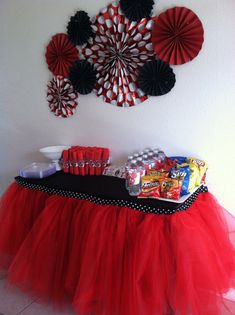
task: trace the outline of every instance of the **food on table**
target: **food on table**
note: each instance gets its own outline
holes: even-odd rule
[[[181,196],[189,194],[189,190],[190,176],[191,175],[190,171],[190,167],[188,166],[184,166],[182,167],[176,168],[172,168],[170,172],[170,178],[175,179],[182,180]]]
[[[161,197],[164,198],[178,200],[180,197],[181,190],[182,184],[182,180],[180,180],[169,178],[165,178],[160,181],[161,187]]]
[[[141,189],[141,193],[139,194],[138,198],[159,198],[160,196],[160,181],[161,177],[159,176],[154,176],[148,175],[142,177]]]

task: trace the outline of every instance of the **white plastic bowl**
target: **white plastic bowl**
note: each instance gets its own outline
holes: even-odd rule
[[[52,146],[41,148],[39,151],[47,158],[51,160],[52,160],[52,162],[56,164],[56,170],[60,170],[62,169],[60,164],[59,161],[61,157],[63,150],[69,149],[72,146],[64,146],[58,145],[60,146]]]

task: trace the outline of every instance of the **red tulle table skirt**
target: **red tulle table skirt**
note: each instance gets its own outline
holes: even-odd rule
[[[70,303],[78,315],[164,315],[168,314],[187,315],[220,315],[223,302],[223,294],[230,288],[235,287],[235,254],[233,238],[235,219],[226,212],[209,192],[199,194],[196,200],[187,210],[169,215],[147,214],[122,206],[97,204],[91,201],[54,195],[39,191],[28,189],[14,183],[7,190],[0,203],[0,267],[7,270],[8,281],[18,286],[28,293],[54,302],[55,306],[63,306]]]

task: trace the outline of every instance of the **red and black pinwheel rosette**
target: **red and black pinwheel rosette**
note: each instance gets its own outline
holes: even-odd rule
[[[178,65],[183,64],[192,60],[196,57],[201,49],[204,39],[204,30],[201,21],[195,13],[189,9],[184,7],[174,7],[162,13],[157,17],[153,17],[154,23],[152,31],[152,39],[153,47],[157,56],[162,60],[170,64]]]
[[[152,60],[144,65],[140,70],[138,80],[140,87],[143,91],[146,94],[150,96],[158,96],[163,95],[171,91],[171,90],[174,86],[176,81],[174,72],[173,71],[171,67],[166,63],[160,60]]]
[[[153,0],[120,0],[120,6],[122,11],[125,15],[130,21],[139,21],[143,18],[149,18],[151,14],[153,8],[154,2]]]
[[[77,92],[84,95],[87,94],[91,93],[94,88],[97,81],[97,73],[92,64],[85,60],[79,60],[75,62],[70,71],[69,77],[70,81]]]
[[[77,11],[75,15],[71,17],[69,22],[67,26],[67,31],[69,38],[74,45],[82,45],[88,41],[88,39],[94,35],[93,32],[90,19],[88,15],[85,11]]]
[[[57,33],[59,34],[54,35],[48,45],[46,50],[46,54],[45,55],[49,70],[55,75],[60,75],[64,77],[67,77],[69,73],[71,67],[74,62],[74,61],[78,59],[78,51],[76,47],[71,43],[67,35],[62,33]]]

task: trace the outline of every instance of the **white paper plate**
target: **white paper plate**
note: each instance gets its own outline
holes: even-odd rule
[[[185,195],[179,198],[179,200],[176,200],[164,198],[155,198],[155,199],[169,202],[176,203],[182,203],[186,201],[190,196],[200,188],[203,184],[199,185],[201,186],[198,186],[194,189],[187,195]]]

